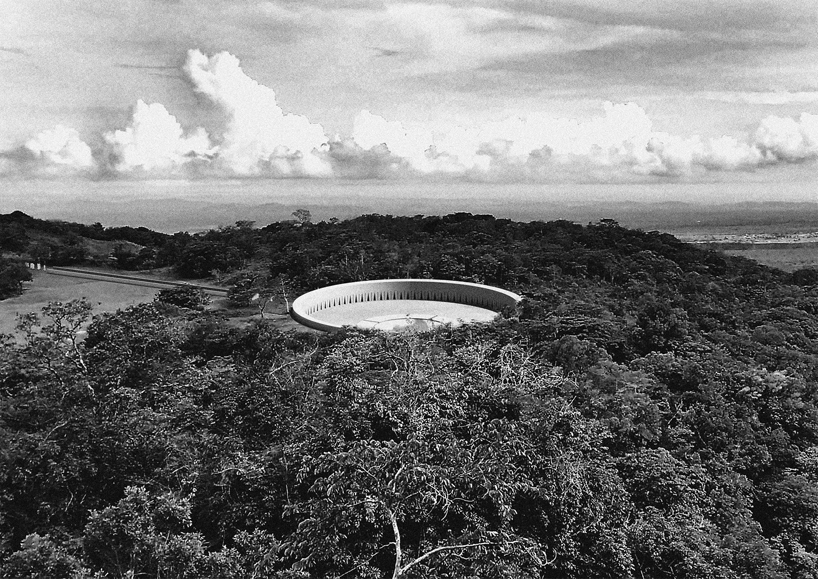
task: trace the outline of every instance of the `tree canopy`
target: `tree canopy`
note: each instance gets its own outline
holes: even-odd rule
[[[568,578],[805,578],[818,576],[818,290],[807,275],[796,276],[683,244],[667,234],[629,230],[609,221],[583,226],[567,222],[524,223],[458,213],[447,217],[395,218],[375,215],[338,223],[283,223],[214,233],[246,241],[246,259],[265,259],[268,278],[302,290],[331,281],[410,275],[484,281],[524,294],[524,302],[492,323],[414,333],[280,331],[266,318],[240,327],[209,311],[176,306],[174,295],[93,318],[87,302],[56,303],[20,319],[20,335],[0,348],[0,577],[379,578],[461,577]]]

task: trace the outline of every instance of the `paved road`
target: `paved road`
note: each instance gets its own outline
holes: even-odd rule
[[[226,296],[228,292],[227,288],[172,281],[129,275],[119,274],[100,271],[95,271],[72,268],[52,266],[43,271],[47,273],[91,280],[148,287],[158,289],[165,289],[183,286],[191,286],[202,290],[206,293],[213,296]]]

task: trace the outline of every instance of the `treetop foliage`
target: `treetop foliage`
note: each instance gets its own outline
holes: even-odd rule
[[[688,246],[665,234],[627,230],[610,221],[583,226],[567,222],[522,223],[457,213],[446,217],[365,216],[348,222],[274,224],[262,229],[236,226],[195,237],[232,247],[256,265],[242,292],[287,286],[297,292],[332,281],[424,275],[493,283],[525,295],[522,304],[493,323],[402,334],[281,332],[265,319],[240,328],[208,312],[162,300],[91,318],[87,302],[55,303],[20,320],[20,340],[4,339],[0,354],[0,577],[371,578],[467,577],[562,578],[805,578],[818,576],[818,292],[807,276],[796,276]]]

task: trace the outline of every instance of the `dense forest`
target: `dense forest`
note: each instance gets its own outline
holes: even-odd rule
[[[231,287],[231,302],[244,305],[256,294],[280,301],[321,285],[385,277],[430,277],[487,283],[519,292],[525,299],[493,323],[419,333],[281,331],[267,317],[242,325],[167,291],[152,302],[96,317],[87,302],[56,303],[20,319],[18,336],[2,338],[0,360],[0,577],[99,578],[473,578],[814,578],[818,576],[818,270],[787,273],[685,244],[666,234],[626,229],[609,219],[585,226],[566,221],[523,223],[466,213],[437,217],[364,216],[351,220],[314,223],[302,212],[295,220],[257,228],[250,221],[198,234],[163,235],[136,229],[51,224],[62,231],[34,235],[35,221],[0,239],[3,251],[26,255],[67,245],[63,232],[81,252],[89,239],[112,241],[116,250],[105,263],[125,269],[168,267],[184,278],[212,278]],[[90,320],[84,341],[76,334]]]

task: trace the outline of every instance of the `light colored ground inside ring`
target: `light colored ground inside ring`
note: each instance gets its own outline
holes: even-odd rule
[[[339,326],[344,325],[383,329],[393,325],[396,329],[403,325],[412,325],[402,320],[407,318],[421,321],[433,326],[448,323],[455,325],[459,322],[490,322],[497,316],[497,312],[484,308],[464,304],[427,300],[382,300],[348,304],[324,309],[310,314],[314,319]]]

